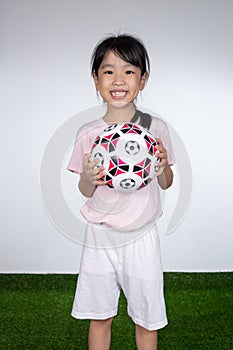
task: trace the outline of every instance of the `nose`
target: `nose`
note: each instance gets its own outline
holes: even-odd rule
[[[115,73],[114,79],[113,82],[114,85],[119,86],[124,85],[125,83],[123,75],[120,73]]]

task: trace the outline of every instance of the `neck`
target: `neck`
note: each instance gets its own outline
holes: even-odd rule
[[[107,110],[103,118],[105,122],[109,123],[107,124],[123,122],[128,122],[131,120],[135,113],[136,107],[134,106],[135,105],[131,103],[121,107],[108,104],[107,106]]]

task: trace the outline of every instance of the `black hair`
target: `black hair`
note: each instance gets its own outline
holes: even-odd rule
[[[141,70],[141,75],[146,73],[148,78],[150,71],[150,62],[149,57],[144,45],[141,40],[131,35],[127,34],[122,34],[117,36],[112,35],[100,41],[95,48],[92,55],[91,64],[91,73],[94,74],[95,73],[98,77],[98,71],[101,64],[106,54],[110,51],[114,52],[116,55],[125,61],[137,67]],[[152,117],[148,114],[138,110],[137,110],[135,106],[135,113],[131,121],[133,123],[137,122],[145,128],[149,130],[151,125]]]
[[[98,71],[101,64],[107,52],[112,51],[118,56],[125,61],[141,69],[141,75],[145,74],[146,72],[149,77],[150,67],[150,63],[148,53],[140,39],[128,34],[122,34],[116,36],[112,35],[100,41],[95,48],[92,55],[91,64],[91,70],[92,74],[95,73],[98,77]]]

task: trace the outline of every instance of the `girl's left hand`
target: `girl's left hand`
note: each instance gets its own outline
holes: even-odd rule
[[[164,170],[168,164],[167,156],[167,152],[163,145],[162,140],[160,138],[156,138],[157,144],[157,148],[159,152],[156,154],[159,159],[160,159],[156,164],[157,167],[159,168],[156,174],[157,177],[161,175],[164,171]]]

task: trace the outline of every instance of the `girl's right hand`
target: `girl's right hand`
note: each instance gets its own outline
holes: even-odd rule
[[[82,175],[85,180],[85,181],[89,182],[92,186],[101,186],[107,184],[107,181],[105,181],[102,179],[105,175],[105,168],[102,166],[99,167],[95,166],[99,163],[99,159],[98,158],[92,161],[90,161],[91,154],[89,153],[87,154],[85,154],[83,162],[83,171]]]

